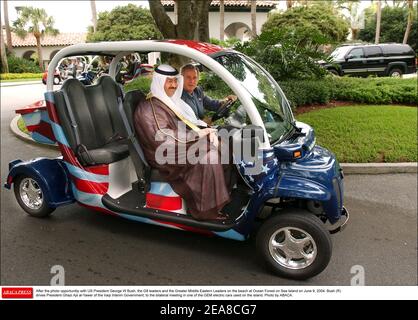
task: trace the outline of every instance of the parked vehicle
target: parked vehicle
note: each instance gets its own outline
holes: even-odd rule
[[[297,279],[304,279],[317,275],[325,269],[332,255],[332,244],[330,234],[342,230],[348,222],[348,213],[343,204],[343,173],[334,155],[329,151],[317,145],[314,131],[309,125],[295,121],[289,104],[278,84],[257,62],[240,53],[209,44],[183,40],[143,41],[85,43],[61,49],[50,63],[49,74],[53,73],[59,60],[76,53],[115,54],[109,69],[109,76],[101,76],[96,84],[85,86],[76,79],[68,79],[58,91],[53,89],[53,77],[48,77],[45,97],[49,119],[42,124],[49,127],[63,156],[56,158],[39,158],[26,161],[16,160],[9,163],[9,172],[5,186],[8,190],[13,187],[17,202],[30,216],[47,217],[58,207],[76,202],[85,207],[136,221],[208,235],[213,235],[243,241],[256,233],[256,245],[259,256],[277,275]],[[132,115],[140,100],[145,98],[145,93],[135,90],[122,95],[119,85],[114,81],[119,60],[129,52],[169,52],[187,57],[201,64],[221,78],[239,99],[234,102],[238,108],[229,103],[216,118],[225,115],[225,108],[231,109],[230,122],[238,129],[232,138],[239,143],[248,142],[257,152],[257,161],[261,161],[262,170],[256,173],[246,170],[255,164],[244,160],[235,164],[239,180],[232,194],[232,201],[221,210],[230,215],[227,221],[200,221],[187,214],[185,203],[143,157],[132,122]],[[109,142],[108,137],[122,132],[125,138]],[[253,133],[262,132],[261,140]],[[251,135],[243,134],[248,129]]]
[[[97,73],[92,70],[92,63],[99,57],[79,56],[74,56],[63,59],[59,62],[57,67],[55,68],[53,82],[56,85],[58,85],[68,78],[78,78],[85,84],[92,84],[95,77],[96,77]],[[69,67],[70,60],[74,60],[72,59],[77,59],[82,66],[81,70],[75,70],[77,69],[69,70],[70,66]],[[48,71],[43,72],[42,80],[43,84],[47,84]]]
[[[400,77],[404,74],[416,73],[416,60],[414,51],[408,44],[401,44],[391,43],[389,44],[383,44],[375,45],[371,44],[363,45],[361,44],[340,46],[333,51],[330,56],[332,63],[328,63],[324,61],[320,62],[328,71],[336,75],[342,76],[344,75],[361,76],[376,75],[381,76]]]

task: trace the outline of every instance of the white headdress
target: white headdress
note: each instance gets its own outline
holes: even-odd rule
[[[185,102],[181,98],[183,90],[183,76],[179,74],[177,70],[171,66],[163,64],[155,68],[153,75],[151,86],[151,91],[152,95],[160,100],[170,108],[192,123],[198,126],[208,126],[205,122],[198,119],[192,108]],[[173,77],[177,78],[178,83],[178,87],[173,96],[169,97],[166,93],[164,89],[164,85],[167,78],[173,78]]]

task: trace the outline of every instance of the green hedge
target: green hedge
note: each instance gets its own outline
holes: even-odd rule
[[[7,56],[9,72],[12,73],[39,73],[42,71],[41,70],[37,64],[33,61],[11,55]],[[0,72],[3,72],[2,68],[1,68]]]
[[[291,103],[293,108],[303,105],[320,104],[326,104],[332,100],[374,104],[389,104],[394,103],[399,104],[418,105],[417,88],[417,78],[408,79],[386,78],[369,78],[329,77],[322,80],[305,80],[281,81],[280,85]]]
[[[0,74],[0,79],[3,80],[25,79],[41,79],[43,74],[41,73],[4,73]]]
[[[127,92],[133,90],[140,90],[145,94],[147,94],[150,90],[151,80],[153,80],[149,77],[139,77],[135,79],[124,85],[124,89],[126,93]]]
[[[397,104],[418,105],[417,88],[417,78],[408,79],[386,78],[360,78],[338,77],[328,77],[321,80],[292,80],[278,82],[291,104],[292,108],[304,105],[322,104],[326,104],[333,100],[340,101],[350,101],[356,103],[379,104],[389,104],[393,103]],[[213,98],[221,99],[232,92],[228,88],[217,76],[206,75],[202,74],[200,82],[206,93]],[[140,77],[125,85],[125,91],[129,91],[135,89],[139,89],[145,93],[149,92],[151,79],[146,77]]]

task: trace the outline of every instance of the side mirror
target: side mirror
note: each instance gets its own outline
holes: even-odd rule
[[[350,55],[346,56],[346,61],[347,61],[354,58],[355,57],[351,54],[348,54]]]

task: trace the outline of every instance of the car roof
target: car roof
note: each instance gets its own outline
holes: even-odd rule
[[[377,44],[367,43],[355,43],[351,44],[343,44],[337,47],[347,47],[351,48],[360,47],[379,46],[409,46],[408,44],[396,43],[381,43]]]
[[[167,40],[150,40],[128,41],[121,41],[118,43],[128,43],[130,42],[135,43],[148,42],[148,43],[152,42],[156,43],[161,42],[168,43],[173,45],[186,46],[190,48],[203,53],[207,55],[212,55],[224,51],[229,51],[229,50],[220,46],[214,44],[197,41],[191,40],[165,39]],[[85,48],[84,47],[83,51],[78,52],[71,55],[102,55],[109,56],[113,57],[120,53],[120,51],[116,51],[109,48],[109,50],[90,50]],[[85,43],[86,47],[88,48],[89,45],[100,44],[105,44],[110,42],[98,42],[94,43]]]
[[[162,40],[160,41],[179,45],[184,45],[201,52],[209,55],[212,54],[217,53],[221,51],[225,51],[226,49],[220,46],[214,44],[196,41],[190,40],[181,40],[179,39],[173,40],[167,39],[169,40]]]

